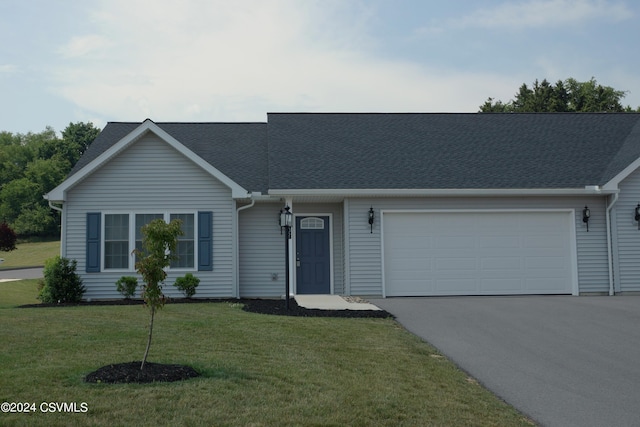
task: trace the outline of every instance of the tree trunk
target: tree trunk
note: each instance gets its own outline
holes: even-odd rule
[[[152,337],[154,318],[155,312],[155,308],[151,307],[151,315],[150,319],[149,328],[148,340],[145,352],[142,360],[141,367],[140,369],[143,370],[149,351],[151,343]]]

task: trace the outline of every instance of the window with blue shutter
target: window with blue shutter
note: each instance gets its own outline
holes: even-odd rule
[[[213,271],[213,240],[212,235],[213,229],[212,212],[198,212],[198,271]]]
[[[87,213],[86,238],[86,272],[100,272],[100,266],[101,258],[100,254],[101,242],[101,213]]]

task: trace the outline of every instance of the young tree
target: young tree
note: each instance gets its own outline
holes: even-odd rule
[[[133,250],[139,260],[135,265],[136,269],[143,279],[144,283],[141,294],[146,306],[150,311],[150,319],[147,345],[141,365],[141,370],[144,369],[151,343],[155,313],[164,306],[165,297],[162,291],[162,285],[167,275],[165,269],[176,256],[172,255],[176,248],[179,236],[183,234],[180,220],[174,220],[167,224],[163,219],[156,219],[142,227],[143,241],[143,250]]]

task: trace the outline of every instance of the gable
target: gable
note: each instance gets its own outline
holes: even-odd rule
[[[77,185],[113,159],[141,138],[150,133],[155,135],[163,143],[170,146],[193,163],[218,180],[230,189],[234,198],[243,198],[247,196],[247,191],[234,181],[201,157],[188,148],[151,121],[147,120],[117,141],[113,140],[114,132],[105,132],[105,137],[96,139],[97,145],[92,144],[87,152],[65,181],[44,197],[51,201],[65,201],[67,191]],[[125,126],[117,130],[121,132],[129,126]]]
[[[126,206],[138,208],[157,205],[159,200],[163,200],[162,205],[178,207],[191,205],[191,200],[201,198],[204,193],[212,197],[218,195],[225,199],[231,199],[231,190],[224,184],[152,132],[148,132],[76,184],[67,191],[67,200],[76,203],[108,206],[122,208]]]

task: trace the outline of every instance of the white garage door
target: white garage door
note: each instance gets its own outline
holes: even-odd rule
[[[384,212],[383,217],[383,234],[385,296],[474,295],[556,294],[571,294],[573,288],[575,264],[573,237],[573,215],[567,212],[424,212],[406,213]]]

